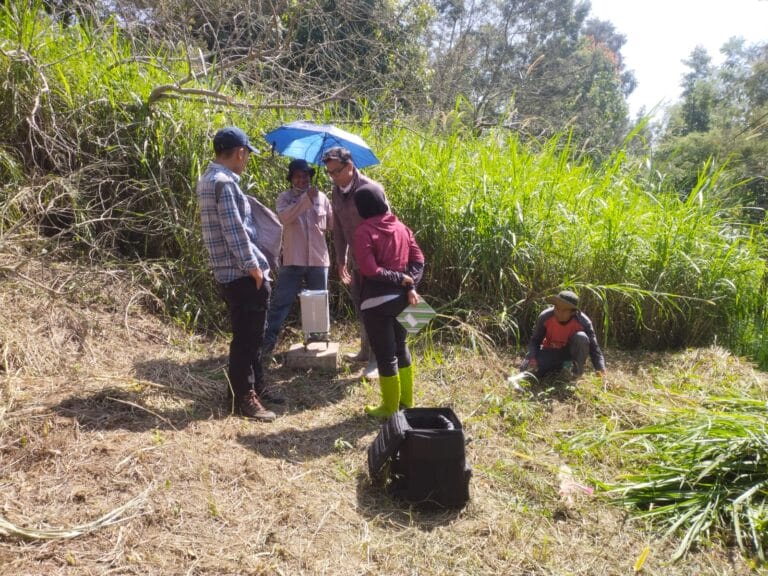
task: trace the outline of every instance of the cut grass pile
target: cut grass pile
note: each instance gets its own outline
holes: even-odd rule
[[[767,539],[765,527],[768,522],[768,431],[766,427],[768,408],[765,401],[738,396],[712,397],[705,404],[674,408],[662,407],[652,424],[596,436],[591,430],[570,443],[572,447],[583,445],[591,438],[595,444],[616,443],[627,457],[633,455],[637,464],[634,472],[621,475],[616,483],[602,484],[601,488],[636,513],[637,518],[648,519],[670,536],[682,536],[673,558],[677,559],[687,554],[696,545],[707,541],[716,534],[727,539],[732,536],[743,553],[755,555],[764,563]]]

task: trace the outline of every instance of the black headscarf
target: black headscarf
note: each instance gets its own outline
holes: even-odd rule
[[[356,190],[354,197],[356,207],[361,218],[365,219],[385,214],[387,213],[389,209],[383,188],[376,183],[371,182],[364,184]]]

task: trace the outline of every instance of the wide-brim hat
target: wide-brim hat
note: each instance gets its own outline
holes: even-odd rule
[[[314,177],[315,171],[313,167],[309,165],[307,161],[303,159],[294,159],[289,163],[288,168],[288,172],[287,179],[290,183],[295,172],[303,172],[309,175],[310,179]]]
[[[558,304],[578,311],[579,303],[579,298],[577,294],[571,291],[566,290],[560,292],[555,296],[547,297],[547,302],[554,305]]]

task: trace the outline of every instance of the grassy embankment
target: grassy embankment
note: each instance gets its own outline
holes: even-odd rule
[[[604,167],[579,163],[556,141],[526,147],[506,133],[477,137],[457,129],[432,136],[370,122],[359,128],[384,161],[368,173],[384,182],[397,213],[416,231],[430,261],[424,292],[443,314],[432,333],[433,345],[420,348],[424,374],[422,402],[456,405],[473,435],[486,441],[471,450],[477,469],[475,509],[463,538],[442,540],[456,548],[464,537],[473,543],[481,524],[500,517],[507,529],[490,552],[471,556],[468,567],[500,568],[508,543],[539,532],[535,518],[557,518],[559,507],[545,489],[553,466],[573,451],[545,421],[561,424],[568,436],[609,423],[607,433],[658,421],[673,380],[648,368],[638,378],[627,365],[611,380],[620,392],[600,393],[598,382],[583,383],[574,399],[547,405],[509,396],[497,378],[509,361],[477,360],[463,346],[478,340],[514,344],[529,328],[546,295],[562,287],[576,287],[608,346],[651,349],[719,343],[764,362],[763,230],[741,223],[739,210],[722,204],[716,173],[703,173],[696,191],[650,190],[621,151]],[[213,89],[219,86],[216,72],[192,79],[184,55],[166,51],[139,53],[117,33],[53,26],[7,2],[0,20],[2,98],[0,168],[3,178],[0,235],[8,251],[4,272],[29,276],[24,259],[49,267],[61,258],[88,260],[120,277],[125,269],[153,292],[167,315],[187,328],[215,326],[222,316],[200,246],[192,184],[209,157],[208,138],[219,125],[237,122],[256,135],[294,116],[193,98],[150,101],[152,90],[162,85]],[[106,426],[138,432],[130,447],[110,433],[121,462],[101,463],[118,471],[141,442],[162,444],[163,432],[186,426],[216,406],[216,385],[206,388],[199,405],[176,401],[178,370],[145,378],[139,359],[103,364],[34,366],[37,327],[16,320],[3,335],[4,443],[30,477],[39,478],[41,452],[77,459],[78,444],[58,437],[63,449],[46,446],[49,426],[77,430],[84,421],[92,447],[105,429],[85,414],[92,408],[105,409]],[[291,462],[291,450],[305,450],[302,463],[314,459],[343,471],[329,488],[343,501],[352,487],[371,508],[379,539],[392,546],[387,517],[393,509],[366,486],[360,456],[372,430],[356,418],[358,404],[376,391],[349,386],[341,376],[322,399],[339,405],[314,412],[321,441],[299,448],[309,432],[287,432],[290,445],[274,453]],[[583,462],[585,473],[596,465],[603,481],[648,463],[644,456],[620,458],[598,441]],[[245,185],[268,202],[282,185],[284,160],[265,156],[253,168]],[[754,390],[731,379],[717,361],[716,375],[693,388],[691,401],[706,405],[708,393],[764,396],[760,377]],[[52,295],[77,307],[111,298],[64,275],[42,283]],[[526,543],[517,561],[563,570],[562,558],[552,557],[558,532],[543,531],[544,543]],[[39,378],[81,381],[92,395],[84,397],[63,384],[58,391],[72,396],[54,416],[31,387],[53,393]],[[87,343],[100,324],[64,315],[42,332],[67,335],[62,344]],[[174,485],[187,482],[167,472],[177,464],[163,459],[165,469],[133,467],[112,477],[113,487],[141,477]],[[352,541],[347,551],[362,546],[377,553],[349,564],[361,569],[388,566],[378,543]],[[298,402],[285,426],[309,427],[298,415],[316,402],[300,377]],[[307,549],[286,544],[289,558],[269,560],[308,570]],[[514,479],[524,484],[538,452],[552,455],[523,494]],[[650,385],[658,393],[628,418],[624,406]],[[129,328],[130,308],[138,302],[152,302],[144,291],[116,306]],[[88,472],[56,461],[62,474],[93,482]],[[209,529],[217,506],[209,507],[210,519],[184,527],[191,532]],[[419,556],[436,543],[424,536],[409,551]],[[615,545],[613,562],[626,566],[629,549]],[[201,473],[196,489],[213,493],[209,473]],[[106,491],[99,493],[99,510],[108,509],[115,499]],[[593,531],[597,519],[584,507],[581,519]],[[258,97],[224,91],[235,98],[258,106]],[[171,389],[148,400],[152,383]],[[40,523],[24,504],[16,516]],[[695,361],[692,369],[671,375],[700,377]],[[228,423],[229,442],[239,434],[237,424]],[[515,504],[513,517],[501,512],[504,502]],[[632,532],[630,549],[643,539],[642,532]],[[509,532],[519,516],[532,522]],[[256,457],[271,470],[273,454]],[[103,371],[118,385],[113,390],[99,375]],[[328,452],[327,441],[340,450],[339,460]],[[77,364],[89,355],[82,350],[72,353]],[[138,428],[125,422],[149,414]],[[93,516],[87,509],[61,520]],[[13,490],[23,479],[5,476]],[[320,470],[300,464],[296,474]],[[195,360],[180,369],[194,375]],[[43,415],[26,421],[24,409]],[[133,406],[139,412],[114,410],[116,406]],[[12,293],[7,302],[25,310]],[[210,563],[214,550],[201,544]],[[600,504],[597,514],[614,514]],[[195,443],[195,435],[174,441]],[[462,567],[463,556],[447,564]],[[46,237],[35,236],[39,222]],[[213,431],[212,444],[223,439]],[[559,420],[558,409],[571,415]]]

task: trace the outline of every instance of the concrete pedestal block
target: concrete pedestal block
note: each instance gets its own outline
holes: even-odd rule
[[[303,344],[295,344],[291,346],[285,357],[285,366],[292,368],[313,368],[330,371],[336,371],[338,367],[339,344],[335,342],[312,342],[307,344],[306,349]]]

